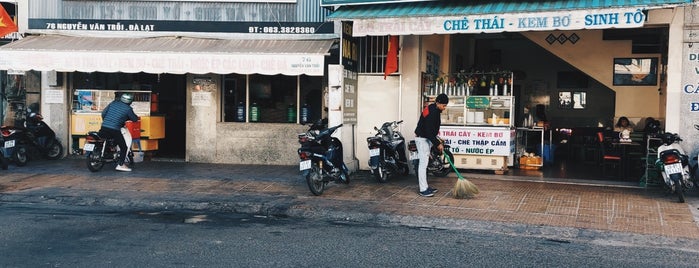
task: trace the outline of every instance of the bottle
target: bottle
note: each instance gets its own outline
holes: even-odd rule
[[[300,117],[301,124],[305,124],[309,122],[310,118],[309,119],[310,108],[307,103],[304,103],[301,109],[300,115],[301,119]]]
[[[239,102],[238,107],[237,105],[236,120],[238,122],[245,122],[245,106],[243,102]]]
[[[290,103],[287,109],[287,122],[292,123],[296,122],[296,109],[294,105]]]
[[[250,121],[253,122],[258,122],[259,120],[259,108],[257,104],[257,103],[254,102],[251,107],[250,117]]]

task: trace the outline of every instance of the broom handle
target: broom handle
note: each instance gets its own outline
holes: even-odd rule
[[[450,159],[448,154],[444,153],[445,158],[447,159],[450,164],[450,165],[457,175],[459,179],[464,179],[464,178],[458,171],[454,165],[451,159]]]

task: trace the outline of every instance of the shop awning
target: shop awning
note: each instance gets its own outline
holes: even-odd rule
[[[170,73],[174,74],[195,73],[199,74],[210,73],[227,74],[231,73],[248,74],[272,74],[322,76],[324,72],[324,58],[334,41],[330,40],[232,40],[174,37],[142,38],[109,38],[79,37],[55,35],[28,36],[27,37],[0,47],[0,70],[29,70],[69,72],[77,71],[84,72]]]
[[[353,21],[353,35],[358,36],[451,34],[460,33],[486,33],[532,31],[625,28],[642,27],[645,20],[642,10],[676,6],[692,3],[692,0],[570,0],[548,1],[500,1],[474,0],[472,1],[443,1],[398,3],[367,5],[348,5],[340,7],[327,18],[332,20]]]

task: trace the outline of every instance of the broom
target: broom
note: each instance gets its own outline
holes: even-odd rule
[[[453,197],[458,199],[471,198],[475,195],[479,193],[479,190],[476,185],[471,182],[463,177],[458,171],[449,157],[448,154],[445,154],[445,157],[448,161],[458,177],[457,181],[453,189],[453,194],[452,192]]]

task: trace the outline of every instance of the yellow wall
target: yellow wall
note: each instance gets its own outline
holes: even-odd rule
[[[658,90],[661,86],[613,86],[613,59],[623,57],[656,57],[660,58],[660,54],[631,54],[631,40],[602,40],[602,30],[585,30],[583,31],[566,31],[566,36],[575,33],[580,37],[580,41],[574,44],[567,42],[562,45],[558,43],[550,44],[544,40],[550,34],[559,35],[561,31],[549,32],[523,32],[524,36],[560,58],[616,92],[616,105],[615,117],[624,116],[635,118],[649,117],[664,118],[664,107],[660,103],[664,101]]]

